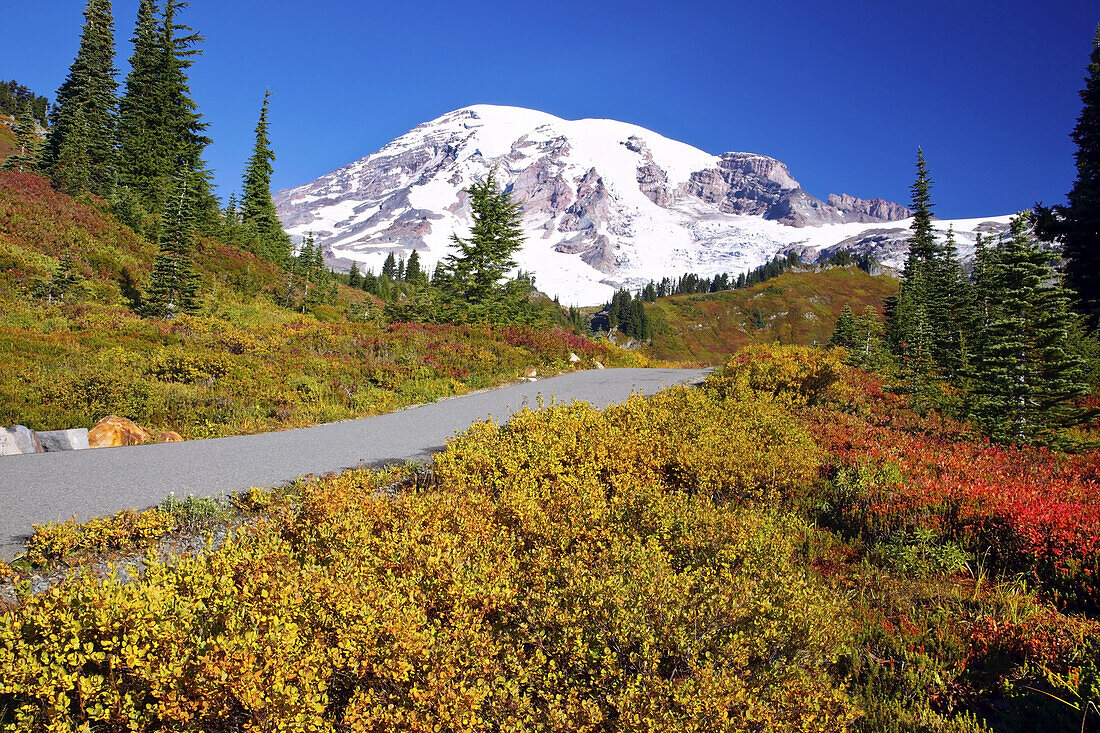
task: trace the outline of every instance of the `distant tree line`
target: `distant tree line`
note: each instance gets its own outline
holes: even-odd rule
[[[36,95],[32,90],[13,79],[9,81],[0,81],[0,112],[10,117],[18,118],[25,109],[29,111],[31,119],[44,126],[48,123],[48,99],[44,96]]]

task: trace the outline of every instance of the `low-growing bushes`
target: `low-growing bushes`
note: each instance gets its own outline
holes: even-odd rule
[[[796,425],[770,407],[757,414],[699,392],[676,390],[652,400],[635,399],[604,414],[580,404],[518,414],[506,428],[480,424],[438,458],[430,487],[390,496],[379,489],[394,477],[356,471],[302,486],[295,500],[245,528],[207,556],[162,563],[147,557],[145,575],[127,584],[82,575],[0,617],[0,706],[16,729],[76,730],[87,725],[141,729],[384,730],[838,730],[858,715],[830,668],[852,632],[844,601],[818,581],[800,555],[797,539],[809,529],[793,517],[715,498],[748,500],[810,477],[814,461],[776,450],[753,458],[747,443],[800,439]],[[681,449],[681,441],[707,434],[709,425],[735,443],[723,462]]]
[[[144,574],[127,582],[84,573],[0,615],[0,720],[12,729],[531,731],[767,730],[976,732],[1029,730],[1038,719],[1053,730],[1080,730],[1090,701],[1100,699],[1099,621],[1065,614],[1065,585],[1087,609],[1090,545],[1063,540],[1089,536],[1084,512],[1071,525],[1035,524],[1011,513],[1019,501],[1086,502],[1098,474],[1093,457],[1010,450],[972,442],[958,426],[914,415],[866,375],[850,370],[819,379],[833,365],[820,354],[767,347],[698,390],[675,389],[600,412],[580,403],[520,412],[504,427],[482,422],[456,440],[425,470],[357,471],[297,485],[282,499],[257,489],[226,504],[197,499],[166,503],[159,511],[179,522],[202,522],[223,507],[262,512],[205,555],[162,562],[147,554]],[[1047,563],[1037,546],[1007,535],[1004,548],[975,553],[984,518],[1043,530],[1064,559]],[[1022,476],[999,503],[977,478],[1005,481],[1010,460]]]

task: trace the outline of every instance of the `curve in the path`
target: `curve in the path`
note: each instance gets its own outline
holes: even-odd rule
[[[532,383],[523,383],[403,410],[392,414],[273,433],[132,447],[0,457],[0,559],[10,559],[20,553],[33,524],[65,520],[75,515],[79,521],[129,508],[151,507],[169,494],[207,496],[249,488],[277,486],[304,475],[319,475],[362,465],[373,466],[409,460],[426,461],[456,433],[485,418],[505,422],[514,412],[543,400],[544,404],[584,400],[599,408],[624,400],[633,393],[652,394],[672,385],[696,383],[706,376],[706,370],[646,369],[610,369],[572,373]]]

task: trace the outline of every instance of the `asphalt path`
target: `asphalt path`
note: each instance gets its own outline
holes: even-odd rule
[[[0,559],[10,560],[20,553],[33,525],[75,517],[80,521],[130,508],[141,509],[157,504],[168,494],[212,496],[253,487],[275,487],[305,475],[319,475],[360,466],[378,466],[397,462],[430,460],[431,455],[443,449],[448,439],[482,419],[504,422],[524,407],[536,407],[540,397],[545,404],[582,400],[600,408],[623,401],[633,393],[650,395],[672,385],[697,383],[706,376],[707,370],[651,369],[610,369],[576,372],[535,382],[527,382],[414,407],[380,416],[266,434],[128,447],[0,457]]]

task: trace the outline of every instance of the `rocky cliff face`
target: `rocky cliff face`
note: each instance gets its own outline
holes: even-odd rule
[[[858,234],[856,227],[904,219],[909,213],[903,206],[878,199],[865,200],[842,194],[821,201],[803,190],[782,161],[753,153],[710,154],[633,125],[609,120],[567,121],[533,110],[481,105],[457,110],[415,128],[373,154],[309,183],[277,194],[276,204],[287,231],[300,237],[311,231],[333,265],[348,267],[352,261],[376,271],[390,252],[406,258],[415,249],[428,267],[447,254],[452,233],[466,234],[470,211],[464,189],[491,170],[522,206],[526,243],[518,258],[521,269],[536,273],[538,285],[570,304],[602,302],[618,286],[634,287],[650,279],[689,271],[707,275],[751,269],[791,246],[817,250]]]

